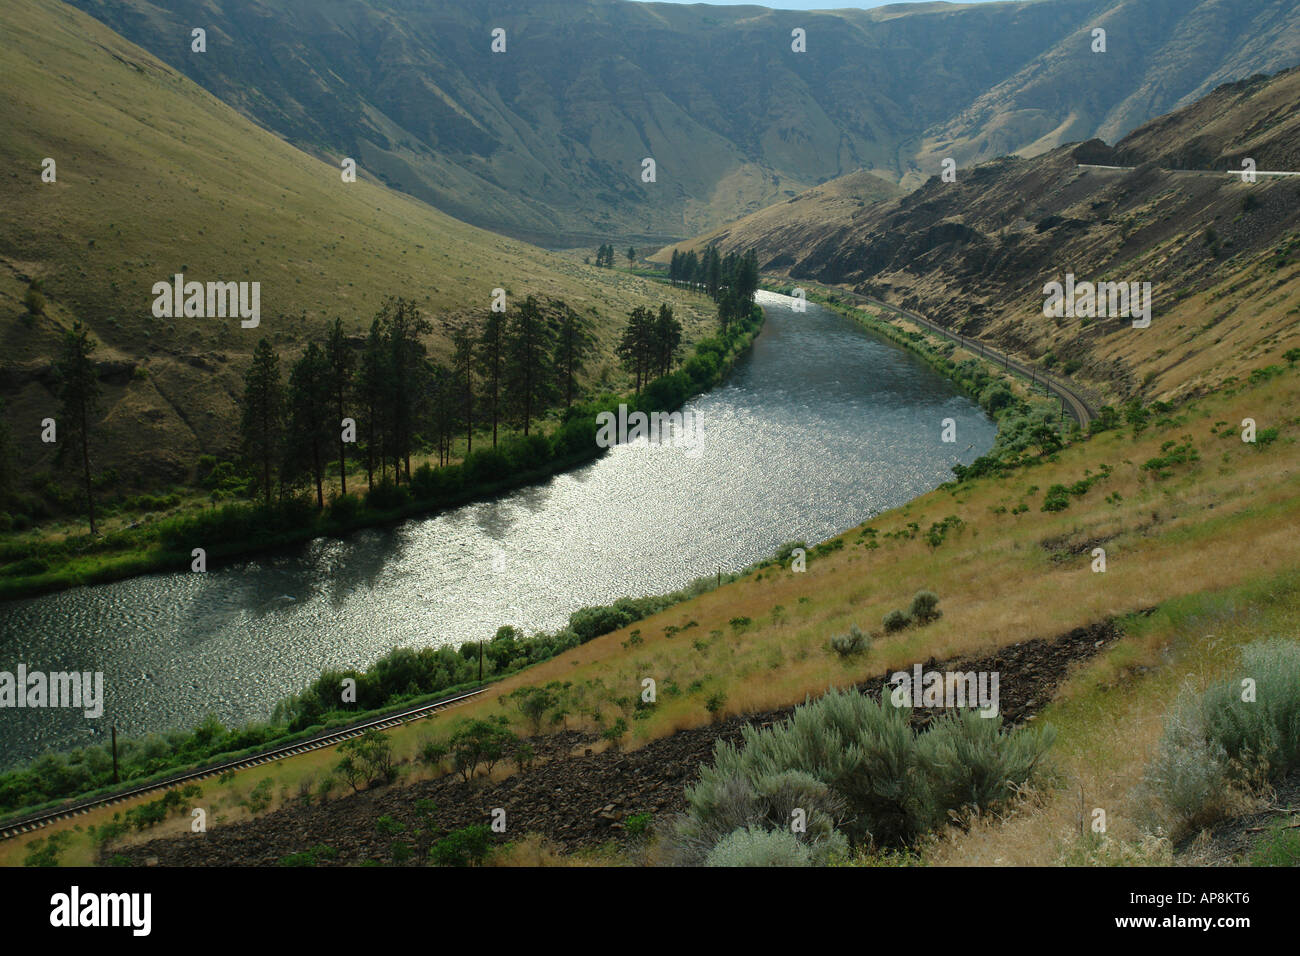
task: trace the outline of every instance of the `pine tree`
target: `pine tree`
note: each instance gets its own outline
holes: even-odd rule
[[[486,391],[486,398],[492,422],[492,441],[494,450],[498,443],[498,428],[500,413],[502,376],[504,370],[507,324],[506,314],[502,312],[490,311],[487,316],[478,343],[478,353],[477,369],[483,380]]]
[[[545,314],[533,296],[529,296],[513,315],[509,330],[507,350],[507,381],[511,405],[522,426],[524,435],[528,435],[533,418],[544,410],[553,393],[552,383],[554,379],[551,366],[555,333],[551,318]]]
[[[345,406],[351,388],[357,358],[346,339],[341,320],[336,318],[329,332],[324,352],[329,371],[329,394],[334,404],[337,420],[334,424],[338,431],[338,454],[341,494],[347,495],[346,474],[346,443],[343,437],[342,421],[345,416]]]
[[[283,436],[284,390],[281,380],[279,357],[264,337],[259,342],[254,352],[252,364],[246,374],[241,428],[245,455],[249,462],[260,469],[260,483],[266,506],[270,506],[273,487],[272,469],[279,459]]]
[[[76,440],[80,453],[90,533],[97,534],[89,449],[90,419],[99,409],[100,388],[96,371],[91,356],[96,347],[87,329],[77,320],[71,330],[64,333],[61,354],[56,369],[64,434]]]
[[[419,337],[432,331],[432,325],[421,316],[415,302],[398,297],[387,302],[383,313],[389,355],[388,370],[391,376],[385,391],[388,407],[386,418],[390,428],[386,448],[394,461],[395,481],[400,483],[401,466],[404,462],[407,481],[411,479],[410,457],[414,440],[414,425],[421,412],[420,405],[425,393],[421,377],[425,368],[426,349]]]
[[[333,401],[332,367],[325,353],[312,341],[291,370],[288,393],[290,428],[287,436],[284,475],[291,482],[307,472],[316,484],[318,509],[324,508],[323,489],[325,454],[333,435],[330,419]]]
[[[662,303],[655,321],[652,336],[656,371],[659,376],[668,375],[680,353],[682,336],[682,324],[674,318],[672,307]]]
[[[636,385],[636,394],[640,393],[644,381],[648,381],[648,374],[652,365],[654,350],[654,331],[656,316],[649,308],[638,306],[630,313],[628,324],[625,328],[617,348],[623,367],[629,372],[635,375]]]
[[[384,460],[382,441],[385,427],[383,418],[386,405],[385,395],[388,378],[389,354],[386,347],[383,327],[380,318],[376,317],[372,322],[361,359],[357,382],[358,397],[364,410],[368,488],[374,490],[374,468],[377,450],[382,472]]]
[[[563,394],[566,412],[572,405],[577,387],[577,378],[585,366],[587,354],[595,343],[589,322],[567,305],[561,302],[556,341],[556,351],[554,365],[558,375],[559,390]]]
[[[472,451],[472,437],[474,417],[474,378],[476,362],[476,343],[470,327],[466,324],[460,324],[453,329],[452,334],[453,354],[451,367],[459,397],[459,409],[465,429],[467,443],[466,456]]]
[[[426,381],[429,399],[428,404],[430,411],[430,427],[437,441],[440,468],[451,463],[451,447],[457,419],[456,410],[458,403],[458,394],[455,383],[455,376],[447,366],[437,363],[430,365]]]

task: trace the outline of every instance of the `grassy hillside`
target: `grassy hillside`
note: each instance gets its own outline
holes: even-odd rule
[[[974,655],[1108,621],[1118,622],[1122,639],[1075,669],[1055,700],[1030,704],[1061,732],[1052,754],[1059,782],[1008,822],[993,818],[968,830],[954,829],[919,850],[924,862],[1048,864],[1065,860],[1172,861],[1174,846],[1143,835],[1135,786],[1154,754],[1164,718],[1184,679],[1200,682],[1233,670],[1237,648],[1252,640],[1293,632],[1300,613],[1299,547],[1291,530],[1300,518],[1299,369],[1275,364],[1230,387],[1175,406],[1162,407],[1005,474],[946,486],[841,535],[811,557],[806,572],[796,573],[788,561],[764,568],[505,679],[491,695],[428,723],[395,730],[390,735],[398,759],[412,760],[427,740],[444,740],[469,718],[502,716],[520,733],[532,733],[508,695],[520,687],[566,682],[574,702],[564,723],[570,731],[611,728],[649,675],[660,687],[657,705],[634,711],[621,745],[633,749],[732,714],[760,713],[919,662]],[[291,793],[305,780],[312,788],[327,776],[339,756],[325,751],[242,773],[227,782],[204,784],[205,799],[229,825],[263,815],[247,806],[248,793],[265,778],[271,792]],[[887,635],[880,620],[922,588],[937,593],[942,617],[936,622]],[[1088,805],[1106,807],[1112,824],[1104,842],[1076,837],[1080,786]],[[644,862],[655,853],[611,830],[612,850],[587,862]],[[868,652],[841,658],[828,643],[855,624],[873,638]],[[379,810],[365,797],[343,799],[334,810],[365,831]],[[281,835],[295,813],[284,795],[253,831]],[[128,844],[182,832],[183,818],[129,838]],[[92,859],[92,844],[82,834],[68,848],[68,863]],[[1249,416],[1259,425],[1256,443],[1243,443],[1240,423]],[[429,771],[413,761],[403,770],[408,782],[427,778]],[[17,862],[25,850],[13,843],[0,847],[5,862]],[[1056,485],[1064,486],[1064,509],[1046,509]],[[1106,571],[1093,570],[1098,546],[1106,551]],[[106,811],[83,818],[83,826],[108,820]],[[1003,699],[1018,689],[1006,678]]]
[[[442,319],[485,311],[491,290],[559,297],[594,315],[602,352],[589,371],[618,386],[624,379],[612,357],[613,340],[631,307],[673,301],[693,340],[710,323],[701,300],[610,270],[596,270],[463,224],[366,176],[345,184],[338,169],[285,144],[150,55],[71,7],[45,0],[16,0],[0,8],[0,71],[7,77],[0,112],[0,157],[6,171],[0,180],[0,394],[6,399],[17,460],[25,479],[53,468],[53,446],[40,443],[38,422],[54,411],[50,362],[59,334],[79,318],[97,338],[105,400],[94,449],[97,466],[116,469],[122,488],[149,488],[189,479],[199,454],[229,455],[235,448],[242,377],[248,356],[263,335],[289,357],[339,315],[358,337],[388,294],[415,299],[438,327],[430,347],[438,355],[447,349]],[[257,329],[242,329],[236,319],[154,319],[152,285],[181,271],[190,279],[260,281],[262,321]],[[33,317],[24,302],[33,280],[43,284],[44,313]],[[57,183],[41,182],[42,159],[57,162]]]
[[[376,176],[460,218],[551,246],[664,242],[702,232],[862,167],[910,188],[924,181],[948,155],[965,164],[1016,151],[1040,152],[1067,140],[1121,135],[1143,121],[1200,96],[1221,82],[1290,66],[1300,59],[1300,14],[1288,0],[1265,0],[1238,14],[1215,0],[1039,0],[1033,3],[900,5],[876,10],[786,11],[744,6],[632,3],[621,0],[490,0],[486,2],[351,0],[327,4],[268,0],[249,17],[246,4],[224,0],[74,0],[77,4],[260,123],[314,153],[357,156]],[[189,30],[200,23],[209,31],[208,53],[190,53]],[[1109,29],[1109,54],[1090,53],[1090,32],[1099,25]],[[642,183],[639,164],[648,155],[658,162],[657,183]],[[506,53],[490,52],[491,29],[506,30]],[[806,30],[806,53],[793,53],[791,30]]]
[[[1300,347],[1300,178],[1259,177],[1253,185],[1226,173],[1250,156],[1261,170],[1295,169],[1300,131],[1300,68],[1224,87],[1197,104],[1143,126],[1111,148],[1101,141],[1062,147],[1032,159],[1006,158],[957,172],[955,183],[935,178],[907,197],[863,207],[820,205],[825,215],[781,217],[780,206],[737,222],[716,234],[723,251],[757,248],[761,267],[793,277],[851,286],[855,291],[909,306],[967,335],[977,335],[1045,368],[1067,373],[1110,403],[1140,396],[1148,400],[1202,392]],[[1080,282],[1151,283],[1152,322],[1149,329],[1133,329],[1125,318],[1044,318],[1044,284],[1063,282],[1068,271]]]

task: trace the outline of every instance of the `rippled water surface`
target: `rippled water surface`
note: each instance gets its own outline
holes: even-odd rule
[[[103,671],[107,702],[104,718],[88,721],[78,711],[0,711],[0,760],[6,763],[50,749],[104,738],[112,720],[128,736],[192,725],[210,711],[228,723],[265,718],[276,701],[305,685],[325,667],[366,666],[396,645],[437,645],[490,637],[502,623],[531,630],[556,628],[581,606],[670,590],[717,569],[737,570],[793,539],[820,541],[931,489],[991,446],[996,428],[976,405],[918,359],[815,304],[796,314],[785,297],[759,292],[769,319],[753,347],[723,386],[689,405],[702,423],[698,450],[630,444],[616,448],[597,462],[497,500],[337,540],[321,540],[286,554],[230,565],[209,572],[156,575],[0,605],[0,669]],[[941,420],[956,419],[958,443],[940,442]]]

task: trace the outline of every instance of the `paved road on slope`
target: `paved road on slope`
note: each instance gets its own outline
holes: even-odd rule
[[[1180,174],[1243,177],[1246,171],[1242,170],[1209,170],[1170,169],[1162,171]],[[1134,166],[1119,166],[1079,163],[1077,167],[1083,169],[1130,172],[1138,168]],[[1257,177],[1285,177],[1300,176],[1300,172],[1292,171],[1272,171],[1256,170],[1253,174]]]
[[[1072,386],[1061,380],[1047,375],[1037,369],[988,346],[978,340],[950,330],[916,313],[870,297],[839,288],[825,286],[818,283],[781,277],[779,281],[811,286],[828,293],[845,296],[907,319],[936,334],[953,341],[982,357],[998,364],[1027,378],[1034,384],[1041,384],[1050,392],[1062,400],[1063,407],[1082,428],[1086,428],[1095,414],[1087,402]]]

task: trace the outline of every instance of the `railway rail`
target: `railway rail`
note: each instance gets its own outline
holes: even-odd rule
[[[779,281],[813,286],[826,293],[848,297],[909,320],[931,332],[954,342],[984,358],[1039,384],[1062,401],[1062,412],[1068,412],[1081,428],[1087,428],[1095,413],[1084,397],[1068,384],[991,347],[979,340],[948,329],[916,313],[846,289],[824,286],[819,283],[783,278]]]
[[[61,821],[86,814],[93,810],[117,804],[143,795],[233,771],[250,768],[334,745],[359,736],[369,729],[383,730],[428,717],[485,693],[489,688],[480,689],[409,708],[398,712],[320,734],[314,737],[279,746],[215,765],[178,773],[156,781],[10,820],[0,824],[0,840],[12,839]]]

